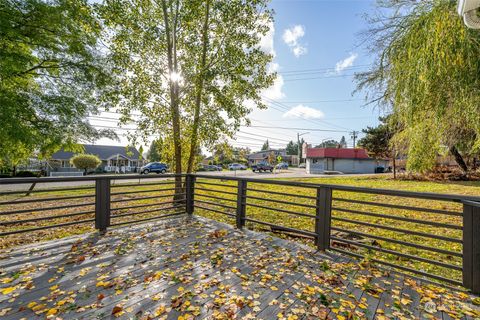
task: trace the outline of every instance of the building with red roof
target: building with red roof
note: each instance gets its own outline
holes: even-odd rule
[[[337,171],[350,174],[355,173],[375,173],[377,167],[388,168],[388,160],[376,159],[369,157],[367,151],[361,148],[309,148],[308,146],[304,146],[304,153],[306,160],[306,171],[313,174],[324,173],[327,171]]]

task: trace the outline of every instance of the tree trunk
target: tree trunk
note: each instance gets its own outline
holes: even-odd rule
[[[462,156],[459,152],[457,148],[455,146],[451,146],[449,150],[456,162],[459,166],[465,175],[467,175],[469,170],[468,171],[468,167],[464,160]]]
[[[200,110],[203,91],[204,81],[204,75],[206,63],[206,55],[208,48],[208,29],[210,6],[210,0],[206,0],[206,8],[205,19],[203,27],[202,36],[202,55],[199,70],[196,91],[195,103],[194,116],[192,128],[192,132],[190,146],[190,152],[187,169],[187,173],[191,173],[193,170],[193,166],[195,162],[195,158],[197,153],[198,143],[198,131],[200,119]]]
[[[396,155],[395,150],[396,149],[392,148],[392,152],[393,168],[393,178],[395,181],[396,177]]]
[[[182,177],[178,175],[182,174],[182,159],[181,140],[180,127],[179,104],[179,87],[178,82],[172,81],[170,76],[169,86],[170,88],[170,109],[172,120],[172,126],[175,161],[175,174],[178,174],[175,178],[175,191],[174,200],[181,200],[183,191],[182,182]],[[167,57],[169,70],[169,74],[178,73],[176,55],[176,35],[177,29],[178,7],[179,5],[177,0],[176,5],[176,11],[172,30],[170,26],[167,5],[165,0],[162,1],[162,6],[164,17],[165,30],[167,43]]]

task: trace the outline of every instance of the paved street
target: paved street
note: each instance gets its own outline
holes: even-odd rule
[[[250,170],[234,171],[208,172],[198,172],[202,174],[220,176],[230,176],[254,178],[266,179],[267,178],[297,178],[320,177],[325,175],[316,175],[306,174],[305,169],[293,168],[286,170],[276,171],[272,173],[255,173]],[[93,185],[93,181],[71,181],[67,182],[39,183],[35,185],[35,189],[48,188],[70,187],[90,185]],[[28,184],[0,185],[0,191],[19,190],[29,190],[31,183]],[[134,183],[139,181],[139,179],[128,179],[124,180],[118,180],[113,182],[113,184],[126,183]],[[157,181],[164,178],[159,174],[157,178],[150,178],[149,181]],[[95,177],[93,174],[91,177]]]
[[[216,176],[237,177],[249,178],[268,179],[277,178],[275,179],[288,178],[310,178],[333,177],[340,177],[344,175],[306,174],[305,168],[291,168],[287,170],[279,170],[272,173],[268,172],[264,172],[260,173],[249,170],[231,171],[226,170],[219,172],[214,171],[206,172],[197,172],[200,174]],[[75,187],[93,185],[95,181],[70,181],[66,182],[60,182],[38,183],[35,185],[35,189]],[[26,184],[0,185],[0,191],[6,191],[27,190],[31,187],[31,183]],[[119,184],[125,184],[138,183],[140,179],[124,179],[112,181],[112,185]],[[159,173],[158,177],[150,177],[156,174],[150,174],[148,181],[153,182],[166,179]],[[355,176],[369,175],[371,174],[355,174]],[[92,179],[97,175],[91,175]],[[11,178],[8,180],[13,180],[16,178]],[[123,177],[126,175],[119,175]]]

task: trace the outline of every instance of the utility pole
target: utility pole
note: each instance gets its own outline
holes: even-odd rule
[[[359,131],[358,133],[358,131],[353,131],[349,134],[351,134],[351,138],[353,139],[353,148],[357,147],[356,146],[356,140],[358,136]]]

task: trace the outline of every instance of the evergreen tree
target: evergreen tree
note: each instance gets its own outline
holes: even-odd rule
[[[270,150],[270,148],[269,143],[268,138],[263,145],[261,149],[263,151]]]

